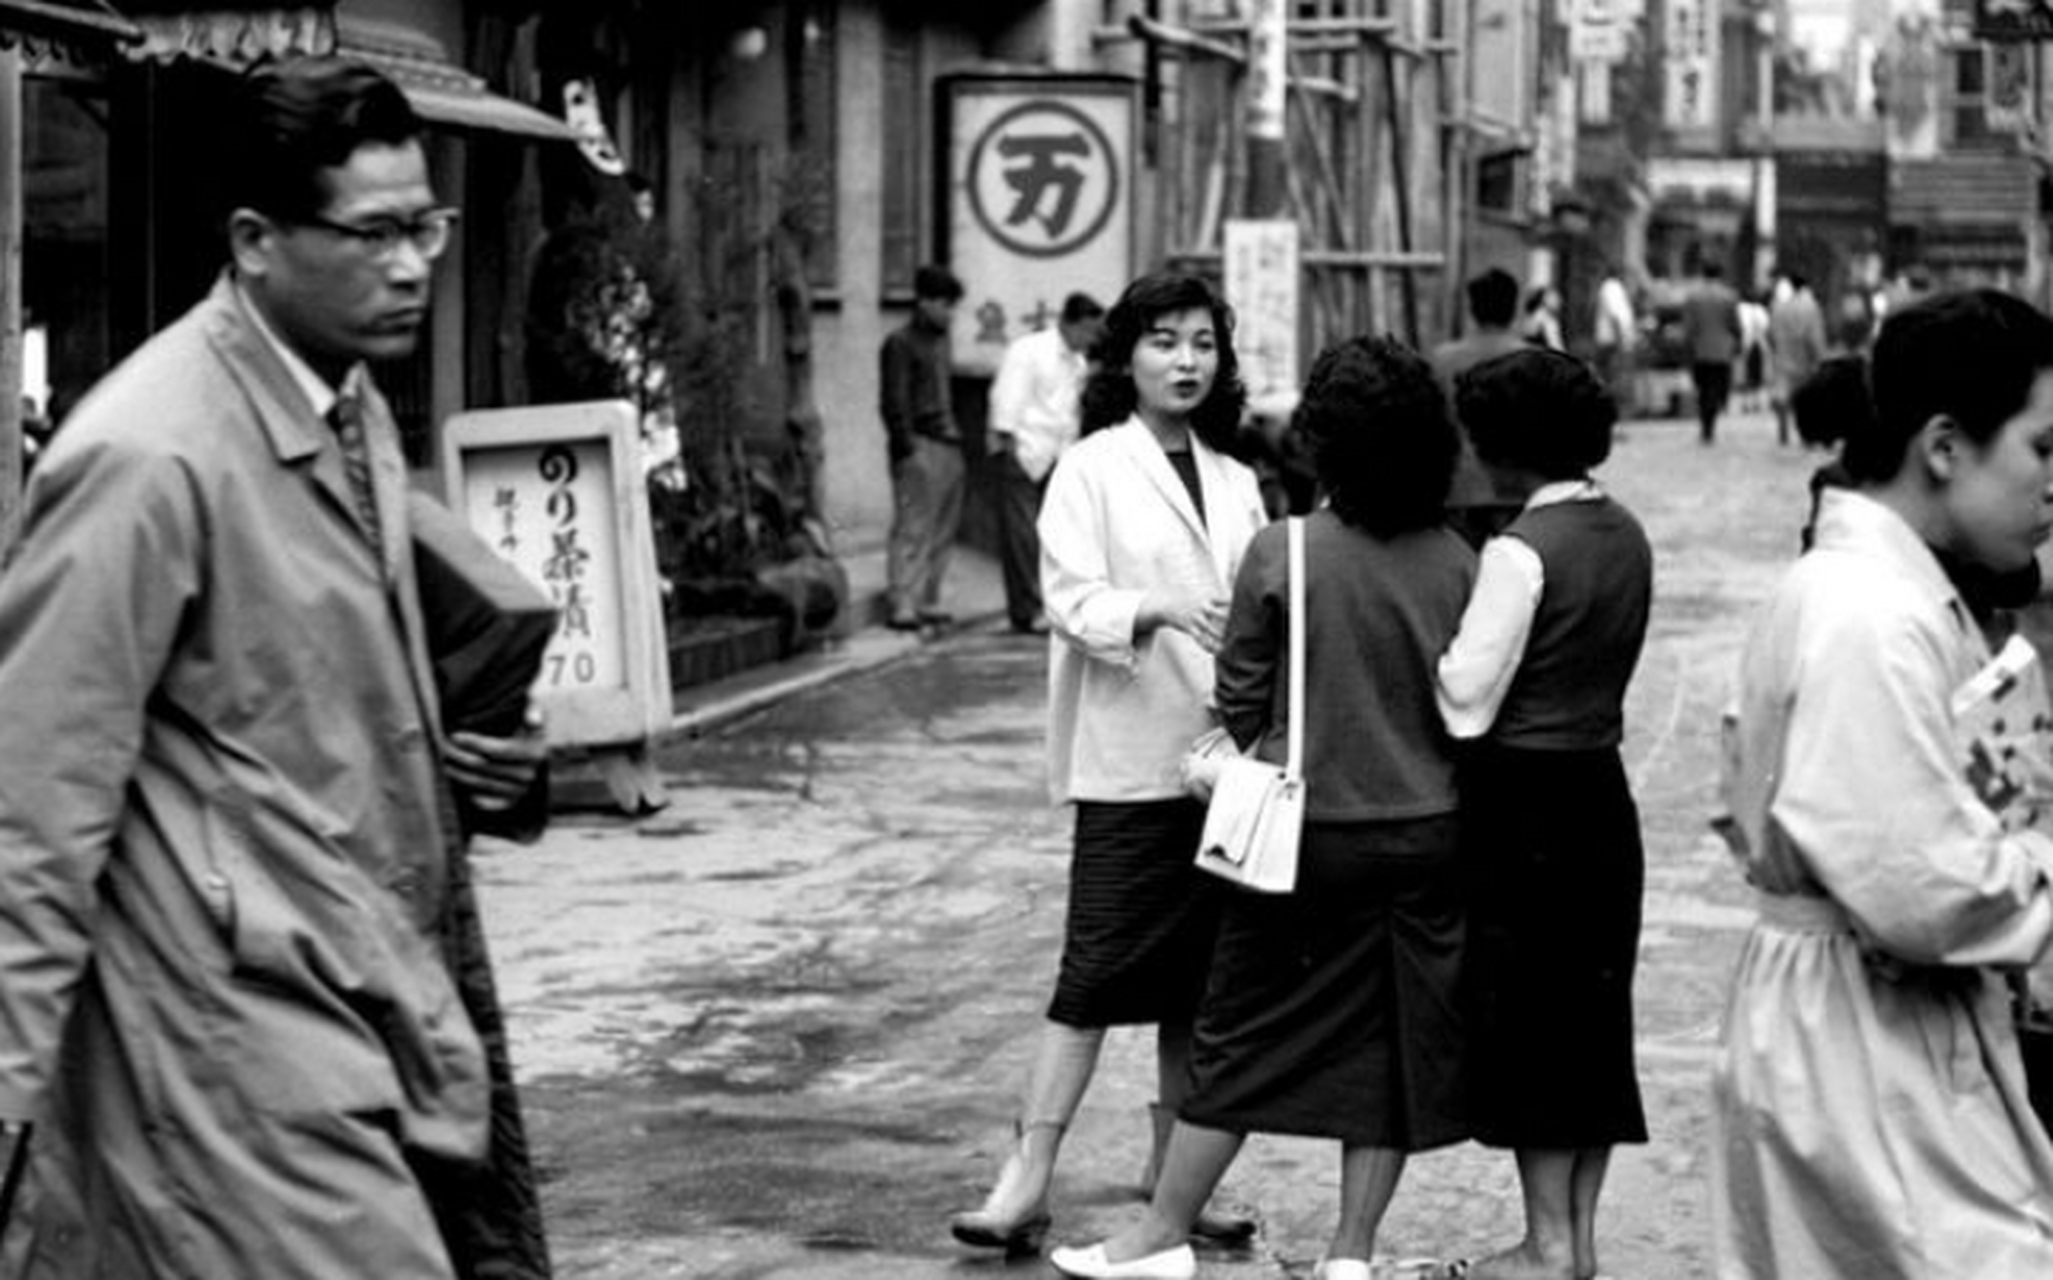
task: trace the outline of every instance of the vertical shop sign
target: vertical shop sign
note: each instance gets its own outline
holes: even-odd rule
[[[443,434],[443,465],[447,504],[504,558],[549,596],[558,609],[558,626],[545,653],[532,696],[547,718],[552,746],[587,747],[644,743],[670,723],[669,680],[646,491],[641,482],[634,409],[624,400],[462,413],[450,419]]]
[[[1717,45],[1720,20],[1719,0],[1669,0],[1665,10],[1663,62],[1665,77],[1664,123],[1674,129],[1710,129],[1718,123],[1719,66]]]
[[[957,76],[943,80],[947,123],[946,260],[967,289],[951,337],[958,372],[992,375],[1008,341],[1053,322],[1067,293],[1084,290],[1108,304],[1133,276],[1133,184],[1134,86],[1129,80],[1111,77]]]
[[[1236,314],[1235,348],[1251,401],[1258,403],[1280,394],[1294,395],[1299,389],[1300,236],[1296,222],[1285,219],[1228,219],[1223,226],[1224,286],[1227,301]]]

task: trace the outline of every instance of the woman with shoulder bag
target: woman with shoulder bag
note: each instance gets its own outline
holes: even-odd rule
[[[1357,338],[1327,349],[1313,367],[1293,424],[1309,439],[1328,506],[1305,518],[1305,814],[1296,887],[1287,895],[1228,891],[1192,1052],[1192,1079],[1149,1210],[1138,1222],[1099,1246],[1054,1251],[1054,1266],[1072,1276],[1190,1277],[1196,1268],[1185,1230],[1252,1131],[1336,1138],[1342,1145],[1340,1218],[1318,1273],[1325,1280],[1367,1280],[1377,1230],[1409,1154],[1466,1138],[1462,1102],[1463,1039],[1455,995],[1462,941],[1454,759],[1434,703],[1433,664],[1454,634],[1473,579],[1475,554],[1445,523],[1445,498],[1460,444],[1441,388],[1428,362],[1393,340]],[[1236,583],[1215,685],[1218,714],[1238,747],[1263,761],[1285,757],[1290,609],[1285,527],[1257,534]]]
[[[1065,938],[1059,974],[1011,1150],[983,1207],[952,1219],[951,1233],[964,1243],[1016,1252],[1037,1249],[1049,1223],[1049,1192],[1059,1147],[1094,1072],[1106,1030],[1117,1025],[1156,1025],[1160,1098],[1143,1192],[1152,1190],[1169,1126],[1188,1080],[1190,1031],[1212,946],[1221,885],[1192,865],[1206,811],[1181,786],[1183,754],[1208,723],[1207,703],[1231,585],[1249,540],[1267,520],[1255,475],[1223,451],[1237,429],[1245,396],[1232,346],[1231,312],[1210,286],[1197,277],[1160,273],[1135,280],[1108,313],[1094,371],[1083,390],[1083,438],[1063,454],[1051,477],[1038,522],[1043,593],[1051,625],[1049,757],[1052,798],[1076,809]],[[1245,1219],[1194,1216],[1190,1228],[1221,1238],[1245,1238],[1255,1227]]]

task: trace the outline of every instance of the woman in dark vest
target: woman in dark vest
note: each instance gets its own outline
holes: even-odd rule
[[[1634,1058],[1632,992],[1645,875],[1638,814],[1620,756],[1625,692],[1642,650],[1653,584],[1651,546],[1638,521],[1587,474],[1608,455],[1617,410],[1585,363],[1560,353],[1535,350],[1506,355],[1473,368],[1456,383],[1457,411],[1500,493],[1525,495],[1522,511],[1482,550],[1474,593],[1437,674],[1442,714],[1453,737],[1472,741],[1461,782],[1469,881],[1471,1121],[1479,1141],[1515,1150],[1528,1225],[1522,1243],[1457,1270],[1477,1280],[1583,1280],[1598,1274],[1593,1217],[1613,1144],[1647,1140]]]

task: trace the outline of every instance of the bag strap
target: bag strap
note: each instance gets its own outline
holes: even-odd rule
[[[1303,771],[1304,745],[1306,617],[1306,556],[1304,518],[1293,516],[1288,518],[1287,539],[1288,552],[1289,650],[1287,751],[1286,772],[1300,778]]]

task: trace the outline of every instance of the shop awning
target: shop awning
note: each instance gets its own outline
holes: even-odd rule
[[[144,38],[128,52],[139,60],[173,61],[188,57],[238,69],[272,57],[335,55],[355,59],[379,69],[397,84],[423,119],[445,127],[571,142],[577,135],[565,122],[534,107],[493,92],[484,79],[449,61],[439,43],[394,24],[339,21],[330,4],[310,4],[297,7],[192,9],[178,12],[138,13],[134,19]]]
[[[139,28],[95,0],[0,0],[0,46],[26,45],[33,53],[55,53],[80,46],[101,47],[139,42],[143,36]]]
[[[383,72],[402,90],[422,118],[448,127],[562,141],[575,141],[577,135],[566,122],[539,109],[492,92],[484,80],[449,63],[412,54],[354,44],[345,38],[335,49],[339,55],[359,60]]]

